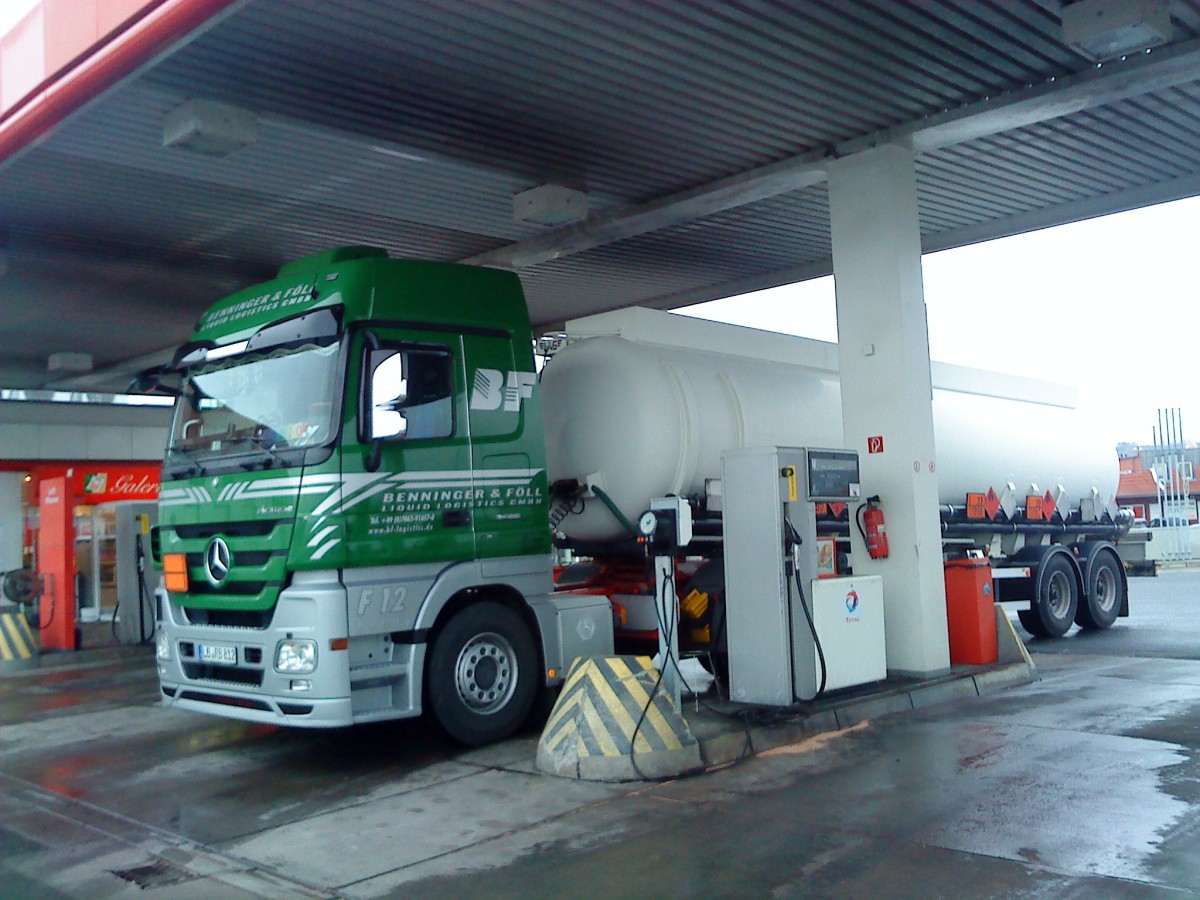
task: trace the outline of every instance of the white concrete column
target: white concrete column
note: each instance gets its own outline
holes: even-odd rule
[[[885,512],[890,558],[871,561],[855,526],[852,530],[854,573],[879,574],[884,580],[888,668],[894,674],[927,676],[949,669],[944,580],[941,550],[928,337],[922,278],[920,237],[913,151],[910,146],[890,144],[831,163],[828,183],[839,339],[843,428],[846,446],[860,451],[863,496],[880,495]]]
[[[21,500],[24,472],[0,472],[0,573],[21,567],[22,558],[24,525]]]

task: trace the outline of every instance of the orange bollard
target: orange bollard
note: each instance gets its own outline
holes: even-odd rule
[[[997,662],[998,652],[992,573],[989,560],[980,558],[948,560],[944,565],[949,636],[950,659],[952,664],[988,664]]]

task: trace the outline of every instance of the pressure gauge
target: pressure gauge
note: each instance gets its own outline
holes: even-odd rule
[[[641,516],[638,522],[638,527],[641,534],[647,537],[654,535],[657,527],[657,515],[652,511],[646,511]]]

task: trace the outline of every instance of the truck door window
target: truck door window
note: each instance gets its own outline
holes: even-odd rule
[[[369,420],[368,439],[426,440],[450,437],[454,433],[452,356],[447,350],[409,347],[385,348],[369,351],[369,396],[368,400]]]

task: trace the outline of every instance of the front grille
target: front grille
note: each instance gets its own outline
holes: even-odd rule
[[[219,587],[214,587],[199,580],[192,580],[188,589],[188,594],[196,596],[255,596],[261,593],[266,587],[283,587],[284,581],[228,581]]]
[[[161,535],[165,552],[183,552],[187,565],[189,589],[173,597],[180,606],[221,607],[240,612],[244,610],[262,611],[274,606],[280,591],[286,586],[288,578],[288,547],[294,522],[290,519],[265,519],[261,520],[163,525]],[[228,576],[219,587],[212,584],[205,563],[206,546],[214,536],[222,536],[231,551],[231,568]],[[215,617],[207,619],[201,613],[192,619],[198,624],[225,624],[237,627],[263,628],[269,623],[267,617],[256,616],[247,621]]]
[[[263,673],[261,669],[254,670],[244,669],[228,666],[183,662],[183,669],[186,676],[192,680],[203,680],[223,682],[242,685],[261,686],[263,679]]]
[[[259,551],[238,549],[234,559],[236,566],[259,567],[266,565],[273,556],[287,556],[287,550],[265,550]],[[186,553],[188,567],[200,567],[204,565],[204,552]]]
[[[264,630],[270,626],[275,609],[263,610],[225,610],[192,608],[183,608],[188,624],[215,627],[231,627]]]
[[[225,522],[194,524],[190,525],[176,524],[171,526],[179,537],[186,539],[208,539],[219,534],[229,537],[259,537],[269,535],[280,521],[273,519],[262,519],[239,522]]]

